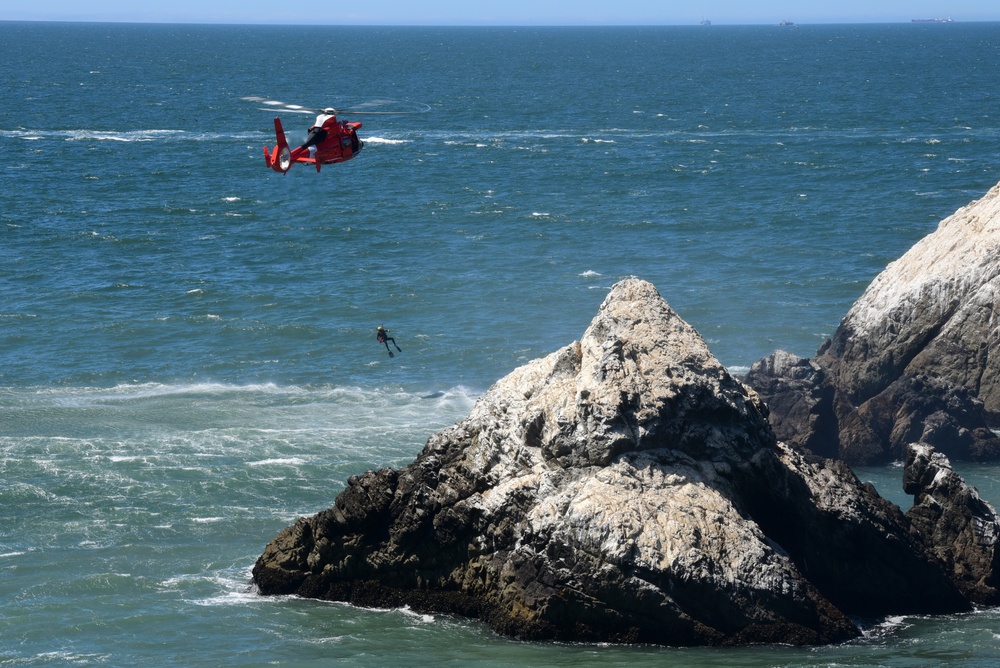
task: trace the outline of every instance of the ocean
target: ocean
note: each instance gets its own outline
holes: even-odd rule
[[[514,368],[580,338],[613,282],[632,274],[650,281],[734,373],[777,349],[812,355],[872,279],[947,216],[1000,181],[1000,23],[572,28],[275,27],[0,22],[0,642],[0,666],[508,666],[993,666],[1000,662],[1000,609],[947,616],[864,620],[865,638],[832,647],[669,648],[523,643],[497,637],[477,621],[254,594],[249,571],[269,540],[295,519],[327,508],[353,473],[410,463],[431,434],[465,417],[479,395]],[[365,148],[356,160],[316,170],[297,165],[285,176],[265,169],[262,146],[274,144],[273,117],[247,95],[324,108],[384,99],[431,107],[425,114],[359,117]],[[1000,503],[1000,465],[955,464],[994,506]],[[905,509],[900,467],[857,471]],[[312,117],[281,114],[292,144],[303,141]],[[388,327],[402,351],[390,357],[374,338],[377,325]]]

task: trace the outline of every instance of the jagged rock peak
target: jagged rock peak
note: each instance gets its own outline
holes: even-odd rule
[[[673,311],[650,283],[634,278],[621,281],[613,287],[581,339],[545,359],[522,367],[495,386],[479,405],[483,411],[496,403],[495,398],[524,397],[520,412],[532,415],[526,427],[528,439],[535,439],[546,455],[566,465],[604,465],[625,451],[664,447],[668,438],[671,446],[699,457],[708,449],[730,445],[725,425],[743,426],[742,421],[749,418],[757,429],[770,431],[760,412],[764,409],[755,395],[733,378],[712,354],[699,334]],[[714,425],[706,434],[687,432],[693,425],[686,418],[693,405]]]

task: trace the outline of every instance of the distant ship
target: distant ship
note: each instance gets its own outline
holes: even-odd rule
[[[950,18],[939,18],[917,19],[912,19],[911,22],[916,23],[949,23],[953,22],[953,19],[949,17]]]
[[[783,26],[795,26],[795,23],[787,20],[784,20],[778,25]]]
[[[706,19],[702,19],[700,23],[700,25],[706,26],[710,26],[711,25],[711,21]]]

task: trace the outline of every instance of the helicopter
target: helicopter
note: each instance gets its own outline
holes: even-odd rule
[[[277,144],[270,151],[267,146],[263,148],[266,167],[285,175],[296,163],[314,165],[318,173],[323,165],[340,163],[354,158],[364,146],[356,131],[362,127],[362,122],[338,120],[337,114],[346,113],[353,115],[366,114],[390,115],[421,113],[431,110],[429,105],[409,105],[389,100],[377,100],[360,105],[341,109],[330,107],[316,109],[250,95],[241,99],[266,105],[262,110],[282,109],[290,113],[308,114],[317,116],[315,122],[309,129],[308,137],[303,144],[293,149],[289,146],[280,118],[273,118]],[[386,110],[386,106],[400,107]]]

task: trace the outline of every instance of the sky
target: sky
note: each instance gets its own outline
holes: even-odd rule
[[[109,22],[265,24],[388,25],[691,25],[707,19],[714,25],[739,24],[776,24],[784,20],[800,23],[864,23],[907,22],[915,18],[951,17],[956,21],[1000,21],[999,0],[840,0],[836,2],[809,0],[579,0],[424,0],[336,0],[332,2],[293,0],[169,0],[158,2],[136,0],[0,0],[0,21],[88,21]]]

